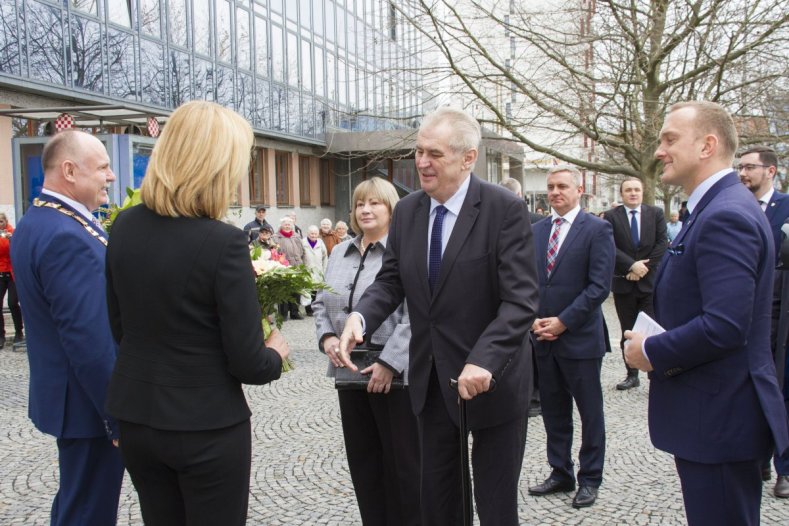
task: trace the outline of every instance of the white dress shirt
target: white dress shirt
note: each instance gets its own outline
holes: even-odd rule
[[[562,217],[565,221],[562,223],[557,244],[557,255],[560,251],[563,243],[573,223],[581,209],[580,205],[577,205],[563,216],[558,215],[554,209],[552,212],[552,229],[555,228],[554,223],[555,219]]]
[[[40,193],[54,197],[69,205],[93,225],[96,225],[96,218],[84,205],[72,199],[54,191],[44,188]]]
[[[446,247],[468,191],[470,180],[470,174],[455,192],[443,205],[448,211],[444,216],[442,226],[442,247],[441,251],[442,257]],[[428,231],[428,248],[427,252],[428,256],[427,263],[429,269],[429,262],[430,248],[432,228],[436,214],[435,210],[441,203],[431,197],[430,202],[430,207]]]
[[[642,207],[643,206],[639,205],[635,208],[631,208],[625,205],[624,207],[626,212],[627,216],[628,225],[630,225],[633,216],[632,216],[631,212],[634,211],[636,212],[635,216],[638,230],[639,234],[639,240],[641,237],[641,225]]]

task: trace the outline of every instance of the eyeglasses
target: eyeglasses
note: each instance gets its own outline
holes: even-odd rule
[[[770,166],[759,164],[739,164],[741,165],[736,165],[734,168],[738,171],[751,171],[758,167],[766,168]]]

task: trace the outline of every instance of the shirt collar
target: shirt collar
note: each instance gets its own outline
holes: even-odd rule
[[[769,204],[772,198],[775,191],[774,187],[771,186],[769,189],[758,201],[764,202],[765,204]]]
[[[96,219],[89,210],[82,204],[76,201],[57,192],[44,188],[40,193],[54,197],[62,201],[67,204],[86,218],[92,222]]]
[[[687,207],[689,213],[692,213],[703,197],[711,187],[726,175],[732,171],[731,168],[726,168],[709,177],[697,186],[688,198]]]
[[[569,211],[563,216],[558,215],[555,210],[552,210],[552,223],[556,218],[561,217],[568,223],[572,225],[577,216],[580,212],[581,208],[579,204]]]
[[[361,245],[362,235],[358,235],[354,238],[353,238],[346,249],[344,256],[346,257],[352,254],[361,254]],[[388,233],[376,242],[376,248],[380,246],[380,248],[385,249],[388,239]]]
[[[460,186],[455,194],[452,195],[443,205],[448,211],[452,212],[455,216],[459,216],[461,208],[467,194],[470,182],[471,176],[470,174]],[[431,203],[430,212],[432,214],[436,207],[442,204],[431,197],[430,199]]]
[[[641,212],[641,205],[637,205],[635,208],[631,208],[626,205],[623,205],[627,214],[630,215],[630,212],[634,211],[638,214],[642,213]]]

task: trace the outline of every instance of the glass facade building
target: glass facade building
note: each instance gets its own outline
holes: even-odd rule
[[[33,93],[57,101],[77,101],[82,104],[121,103],[144,109],[170,110],[189,100],[210,100],[236,110],[254,126],[260,148],[240,202],[248,205],[260,203],[276,206],[328,206],[333,203],[332,162],[325,154],[327,133],[339,131],[369,132],[409,127],[421,113],[420,42],[417,30],[402,21],[399,4],[383,0],[1,0],[0,5],[0,89],[0,104],[14,104],[2,98],[5,92]]]
[[[398,22],[399,13],[391,2],[379,0],[4,0],[0,6],[0,73],[9,81],[13,79],[114,100],[171,109],[194,98],[214,101],[238,111],[260,132],[319,140],[328,127],[363,130],[398,126],[398,119],[420,114],[418,65],[419,41],[415,28]]]

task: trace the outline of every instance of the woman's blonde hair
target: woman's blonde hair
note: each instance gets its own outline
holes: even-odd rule
[[[154,148],[140,191],[142,203],[160,215],[174,217],[206,217],[220,220],[229,208],[242,177],[247,174],[254,137],[251,127],[247,121],[233,111],[211,102],[203,101],[191,101],[177,108],[172,114]]]
[[[372,198],[378,199],[387,206],[391,215],[396,204],[400,200],[395,188],[391,183],[386,180],[379,177],[373,177],[359,183],[354,190],[352,198],[352,210],[350,215],[352,230],[358,234],[362,233],[361,228],[357,221],[355,211],[357,202],[366,200]]]

